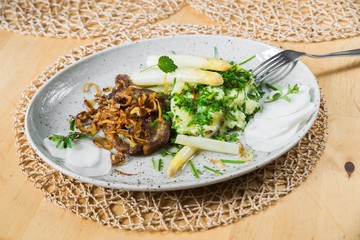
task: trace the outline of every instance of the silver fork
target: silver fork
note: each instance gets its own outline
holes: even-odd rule
[[[296,63],[300,57],[305,56],[316,58],[320,58],[340,56],[349,56],[360,55],[360,49],[352,49],[354,50],[343,51],[324,54],[317,55],[313,54],[309,54],[304,52],[300,52],[292,50],[286,50],[282,51],[263,62],[253,70],[254,77],[256,82],[260,82],[270,75],[277,71],[282,67],[291,63]]]

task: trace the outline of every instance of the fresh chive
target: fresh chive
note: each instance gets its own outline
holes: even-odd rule
[[[218,51],[217,47],[214,47],[214,58],[218,58]]]
[[[238,65],[242,65],[250,61],[256,57],[256,55],[254,55],[250,57],[244,61],[238,64]]]
[[[156,163],[154,159],[154,158],[151,159],[153,167],[155,170],[156,168]]]
[[[151,88],[159,86],[157,85],[151,85],[147,86],[141,86],[144,88]],[[144,70],[143,69],[143,71],[144,71]]]
[[[265,83],[265,86],[270,89],[276,91],[279,89],[274,86],[268,83]]]
[[[162,159],[159,159],[158,164],[158,171],[161,171],[163,166],[163,162]]]
[[[199,178],[199,173],[200,171],[196,168],[191,160],[190,159],[189,163],[193,172],[194,176],[199,179],[200,177]]]
[[[224,159],[220,159],[220,161],[224,163],[237,164],[242,164],[246,162],[247,161],[239,160],[232,160]]]
[[[156,64],[157,65],[153,65],[146,68],[140,71],[140,73],[141,73],[154,67],[158,65]]]
[[[161,156],[165,157],[165,156],[169,155],[174,156],[177,154],[175,152],[171,152],[168,150],[164,148],[163,147],[160,151]]]
[[[223,173],[217,170],[216,170],[204,165],[203,167],[208,170],[214,173],[219,175],[223,175]]]

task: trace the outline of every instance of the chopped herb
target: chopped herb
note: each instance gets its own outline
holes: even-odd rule
[[[173,54],[176,55],[176,52],[172,50],[169,52]]]
[[[153,65],[151,66],[150,66],[140,71],[140,73],[141,73],[150,69],[158,65]]]
[[[72,119],[70,121],[70,129],[71,131],[75,131],[75,120],[72,116]]]
[[[199,179],[200,178],[199,173],[201,174],[201,172],[196,168],[191,160],[190,159],[189,163],[193,172],[194,176]]]
[[[223,175],[223,173],[217,170],[216,170],[204,165],[203,167],[207,170],[208,170],[214,173],[219,175]]]
[[[289,83],[288,85],[286,94],[283,93],[283,88],[280,86],[279,85],[275,86],[268,84],[265,86],[267,87],[275,91],[277,91],[272,95],[267,97],[265,102],[271,102],[275,101],[279,99],[283,99],[289,102],[292,100],[288,97],[288,95],[298,93],[300,90],[298,85],[296,84],[295,86],[291,87]],[[277,90],[274,90],[275,89]]]
[[[238,141],[238,134],[236,133],[229,134],[223,133],[225,134],[219,134],[214,136],[214,139],[228,142],[234,142]]]
[[[252,56],[240,63],[237,65],[242,65],[250,61],[256,57],[256,55],[254,55]]]
[[[166,111],[168,112],[164,112],[162,115],[165,120],[170,120],[174,115],[174,113],[170,111]]]
[[[91,139],[92,138],[90,135],[78,132],[71,132],[66,136],[58,135],[54,134],[49,137],[49,140],[56,142],[56,147],[59,148],[62,146],[64,148],[72,148],[73,144],[73,142],[78,140],[82,138],[87,138]]]
[[[153,128],[154,127],[155,127],[159,120],[160,119],[158,119],[154,120],[153,122],[151,122],[149,126]]]
[[[214,47],[214,58],[218,58],[218,51],[217,47]]]
[[[237,164],[242,164],[246,162],[247,161],[239,160],[232,160],[224,159],[220,159],[220,161],[224,163]]]
[[[265,86],[270,89],[275,91],[279,91],[277,90],[279,89],[274,86],[268,83],[265,83]]]
[[[161,171],[163,166],[163,162],[162,159],[159,159],[158,164],[158,171]]]
[[[174,72],[178,67],[177,66],[171,58],[167,56],[161,56],[158,60],[158,66],[163,72],[168,73]]]
[[[151,159],[153,167],[155,170],[156,168],[156,163],[154,159],[154,158]]]
[[[175,152],[171,152],[168,150],[164,148],[160,150],[161,157],[162,156],[164,157],[170,155],[172,156],[175,156],[177,154]]]

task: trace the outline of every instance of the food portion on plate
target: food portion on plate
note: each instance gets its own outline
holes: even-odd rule
[[[310,88],[305,85],[298,87],[296,84],[293,88],[289,87],[285,90],[284,90],[279,86],[273,89],[275,93],[267,97],[262,108],[249,123],[246,128],[244,134],[247,144],[254,150],[266,152],[270,152],[275,150],[282,146],[286,145],[296,134],[302,125],[307,122],[309,118],[316,110],[315,103],[311,102]],[[274,96],[279,99],[274,100]],[[278,98],[277,96],[283,96]]]
[[[77,114],[71,121],[71,131],[68,135],[54,134],[44,140],[44,145],[54,157],[65,159],[65,166],[84,176],[97,176],[106,174],[111,170],[111,165],[120,166],[125,163],[127,154],[140,156],[151,154],[170,145],[174,146],[177,151],[167,168],[167,176],[174,177],[189,162],[196,178],[200,171],[195,168],[190,159],[200,151],[213,151],[233,155],[232,159],[210,159],[220,167],[225,164],[242,163],[253,160],[252,149],[266,152],[282,147],[310,117],[315,112],[315,106],[310,99],[308,86],[288,85],[286,89],[278,85],[256,84],[251,70],[246,69],[241,66],[256,56],[254,56],[240,63],[214,58],[174,54],[161,56],[148,56],[146,68],[140,69],[129,76],[125,74],[119,74],[115,80],[115,86],[102,89],[92,83],[87,83],[84,87],[85,92],[95,90],[95,99],[84,100],[85,110]],[[241,143],[239,136],[244,130],[246,143]],[[207,167],[206,169],[216,174],[220,174],[220,170]],[[96,149],[88,146],[91,138]]]

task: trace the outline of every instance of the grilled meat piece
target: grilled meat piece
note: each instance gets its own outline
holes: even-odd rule
[[[118,152],[132,154],[148,154],[153,152],[160,148],[169,142],[171,131],[171,121],[163,118],[162,114],[169,109],[169,100],[167,95],[133,85],[131,85],[131,81],[128,75],[121,74],[116,77],[115,86],[109,95],[97,96],[95,101],[99,105],[96,109],[92,106],[88,106],[90,101],[86,102],[87,106],[88,112],[82,114],[87,116],[86,121],[82,119],[76,119],[79,124],[78,129],[89,129],[81,124],[86,123],[91,126],[96,126],[96,130],[102,130],[107,138],[112,144]]]

